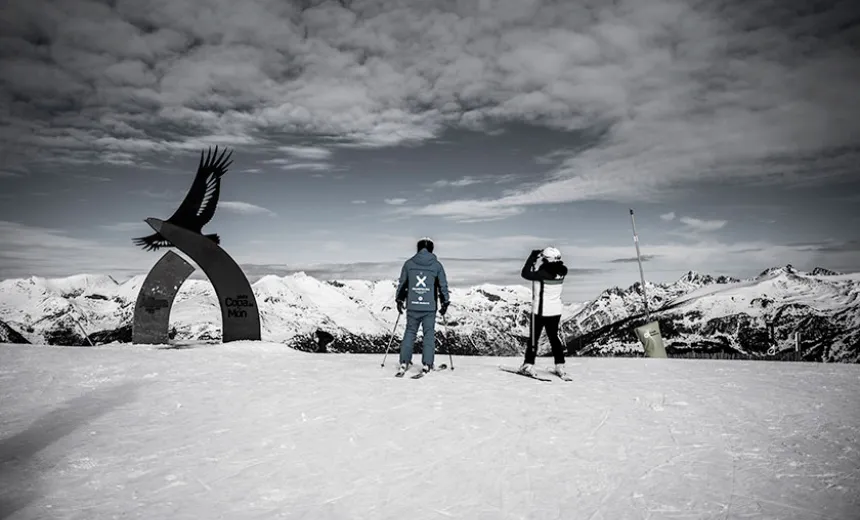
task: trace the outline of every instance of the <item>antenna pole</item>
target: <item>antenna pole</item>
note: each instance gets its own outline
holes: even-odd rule
[[[636,249],[638,266],[639,266],[642,293],[644,306],[647,318],[650,322],[651,319],[646,294],[645,282],[640,253],[638,236],[636,231],[634,215],[633,209],[631,207],[630,214],[633,231],[633,238]]]

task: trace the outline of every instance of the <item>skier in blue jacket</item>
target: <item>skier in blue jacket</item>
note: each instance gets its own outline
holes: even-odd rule
[[[423,351],[422,355],[423,371],[428,372],[434,368],[435,342],[435,316],[437,309],[437,300],[441,300],[438,309],[439,313],[444,316],[450,303],[446,274],[443,266],[433,253],[434,243],[430,238],[424,237],[417,242],[417,253],[405,262],[402,268],[396,295],[397,310],[401,314],[406,310],[406,328],[400,350],[400,367],[397,375],[402,376],[408,369],[411,364],[414,343],[419,325],[423,331]]]

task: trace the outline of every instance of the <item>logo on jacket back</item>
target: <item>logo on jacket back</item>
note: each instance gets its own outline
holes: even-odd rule
[[[426,294],[430,292],[430,289],[427,285],[427,280],[428,276],[423,271],[415,274],[415,282],[411,289],[412,295],[411,301],[410,303],[418,305],[430,305],[430,302],[425,299]]]

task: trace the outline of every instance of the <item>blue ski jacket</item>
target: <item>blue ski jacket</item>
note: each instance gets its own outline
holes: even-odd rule
[[[425,248],[404,262],[401,272],[396,295],[396,301],[406,302],[406,311],[437,311],[437,299],[442,306],[450,302],[447,279],[444,267],[438,260],[435,254],[431,253]]]

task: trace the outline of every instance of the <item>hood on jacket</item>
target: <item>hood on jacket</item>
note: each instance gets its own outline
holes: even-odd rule
[[[438,259],[434,253],[431,253],[425,249],[423,249],[414,255],[411,259],[413,261],[417,264],[427,266],[431,265]]]

